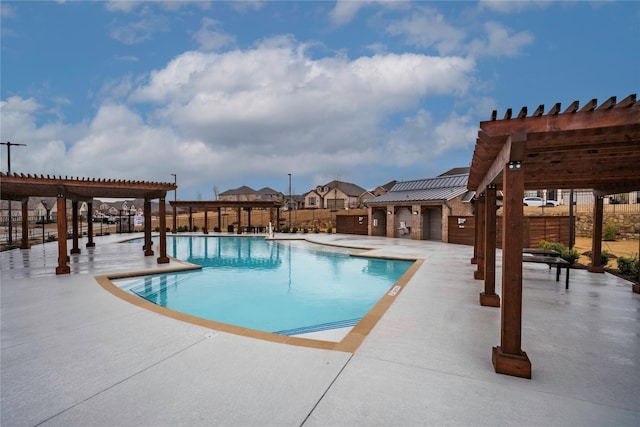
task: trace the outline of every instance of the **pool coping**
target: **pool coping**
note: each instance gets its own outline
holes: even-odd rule
[[[171,261],[179,263],[180,266],[166,268],[114,273],[95,276],[93,277],[101,287],[115,296],[127,302],[139,307],[173,319],[215,330],[256,339],[304,347],[347,352],[355,352],[417,271],[423,264],[425,260],[420,258],[385,256],[368,253],[377,249],[325,243],[302,238],[297,240],[302,240],[315,244],[356,249],[362,251],[350,254],[350,256],[384,259],[414,261],[408,269],[351,330],[343,339],[337,342],[292,336],[281,335],[247,328],[206,319],[173,310],[153,303],[119,288],[112,280],[202,269],[200,265],[190,263],[171,257]],[[124,239],[113,243],[121,243],[132,239]],[[271,240],[294,240],[285,238],[281,239],[275,238]],[[189,236],[193,237],[209,237],[207,236]]]

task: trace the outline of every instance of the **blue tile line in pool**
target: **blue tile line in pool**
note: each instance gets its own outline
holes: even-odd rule
[[[276,334],[289,336],[309,333],[328,330],[355,326],[362,318],[357,318],[353,319],[350,319],[338,321],[303,327],[286,330],[276,331],[272,333]]]

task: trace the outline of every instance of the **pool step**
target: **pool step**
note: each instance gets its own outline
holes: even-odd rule
[[[320,324],[285,330],[275,331],[272,333],[276,334],[288,336],[297,335],[308,333],[328,330],[355,326],[362,318],[356,318],[354,319],[350,319]]]

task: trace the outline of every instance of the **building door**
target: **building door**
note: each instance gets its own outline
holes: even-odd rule
[[[428,208],[424,210],[422,221],[423,225],[423,240],[442,241],[442,227],[441,212],[439,208]]]

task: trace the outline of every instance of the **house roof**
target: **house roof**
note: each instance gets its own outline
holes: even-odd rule
[[[393,180],[391,181],[378,187],[379,188],[381,188],[389,192],[398,181],[397,180]]]
[[[264,196],[272,196],[281,194],[281,193],[269,187],[264,187],[256,192],[256,194]]]
[[[434,178],[408,181],[397,182],[390,191],[373,199],[365,201],[366,205],[379,204],[410,202],[422,202],[450,200],[463,194],[467,191],[468,172],[464,174],[439,176]]]
[[[229,189],[219,194],[222,196],[233,195],[252,194],[256,194],[256,191],[251,188],[247,186],[242,186],[235,189]]]
[[[320,187],[328,187],[330,191],[336,188],[348,196],[357,197],[361,195],[367,191],[367,190],[355,184],[335,180]]]
[[[470,167],[455,167],[457,168],[453,168],[448,171],[443,173],[444,174],[438,175],[441,176],[452,175],[469,174],[470,170]]]

